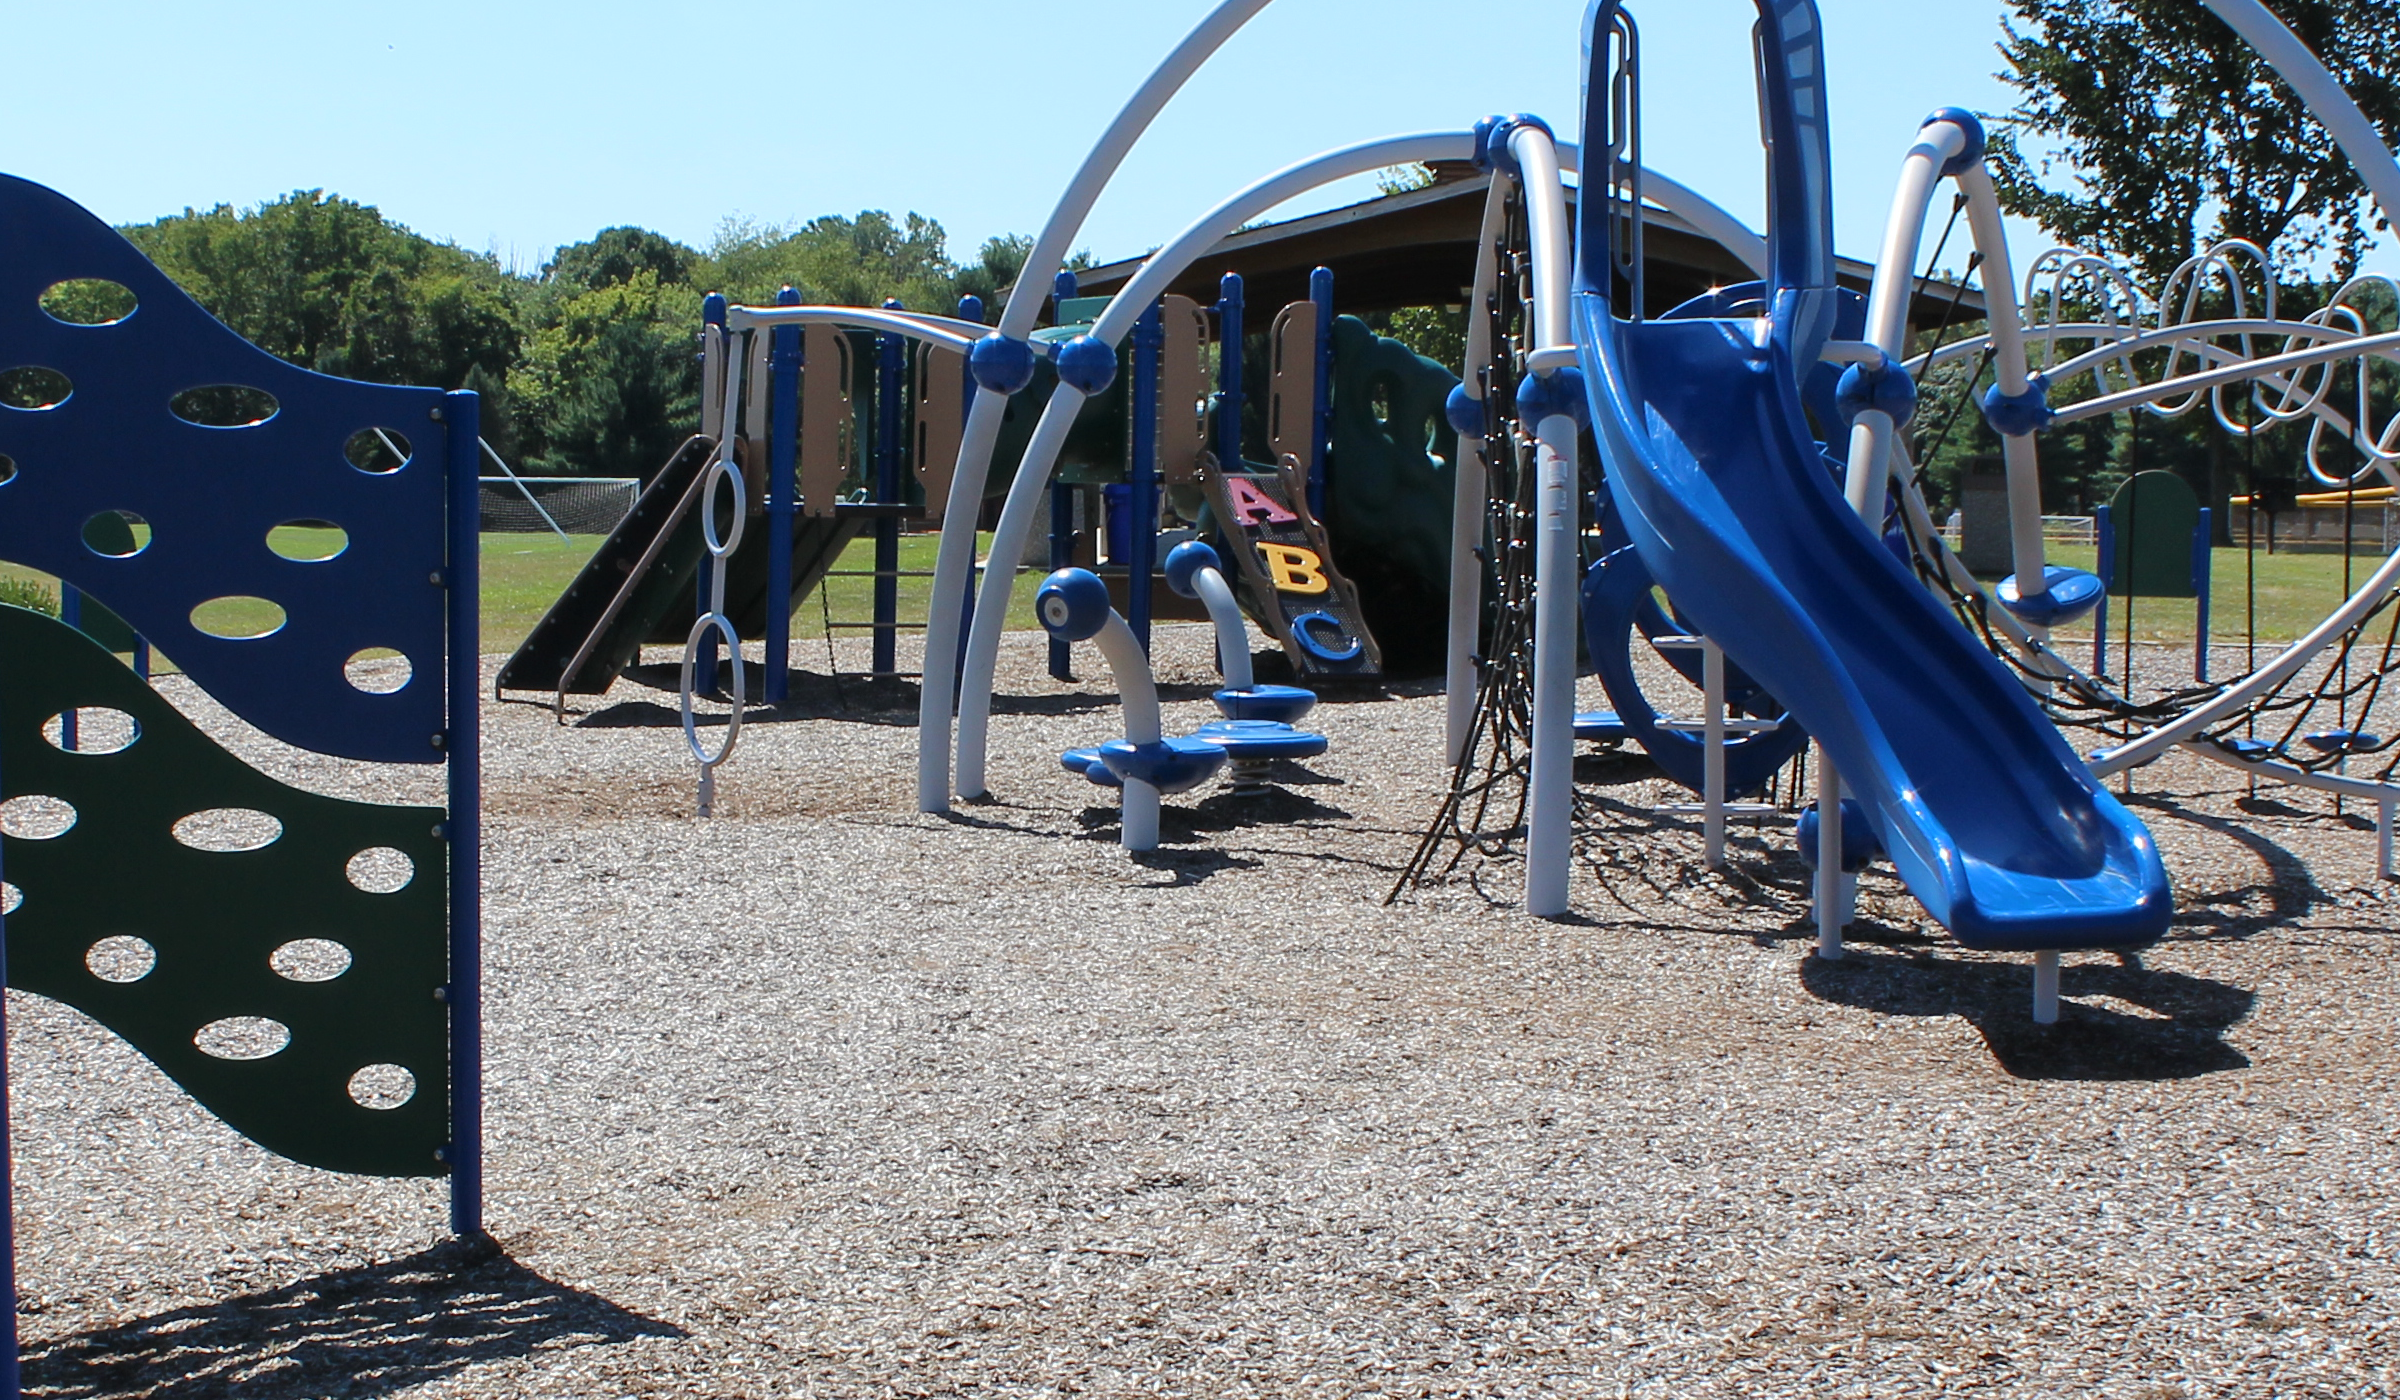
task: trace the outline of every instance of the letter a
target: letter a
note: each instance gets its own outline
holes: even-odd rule
[[[1308,595],[1326,593],[1330,583],[1322,571],[1322,558],[1312,550],[1296,546],[1273,543],[1259,543],[1257,547],[1278,592]]]
[[[1278,503],[1250,482],[1239,476],[1229,475],[1224,478],[1231,502],[1233,514],[1243,526],[1254,527],[1263,524],[1295,522],[1298,516]]]

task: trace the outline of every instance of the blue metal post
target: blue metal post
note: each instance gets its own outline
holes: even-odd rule
[[[877,501],[890,507],[904,504],[900,470],[906,406],[904,337],[886,334],[877,337],[878,359],[875,493]],[[873,672],[886,675],[896,672],[900,520],[887,514],[876,521],[874,561]],[[889,299],[882,304],[886,310],[904,310],[901,300]]]
[[[448,785],[448,815],[443,827],[449,846],[450,978],[445,992],[450,1014],[451,1080],[451,1141],[446,1153],[451,1179],[451,1223],[454,1234],[470,1238],[483,1236],[480,814],[479,487],[479,400],[472,391],[446,393],[443,408],[451,485],[450,560],[443,579],[448,588],[448,722],[444,737]]]
[[[62,579],[60,583],[60,620],[68,627],[80,630],[82,595],[80,589]],[[60,744],[63,750],[73,752],[79,749],[79,734],[78,711],[71,707],[60,714]]]
[[[1227,273],[1221,280],[1217,310],[1220,372],[1217,432],[1217,458],[1222,471],[1242,471],[1244,284],[1240,274]]]
[[[972,630],[979,571],[974,561],[974,550],[969,552],[965,591],[958,634],[958,653],[955,664],[963,674],[968,640]],[[985,323],[986,309],[981,297],[972,295],[961,296],[957,312],[958,319],[980,325]],[[971,375],[962,376],[962,418],[971,411],[977,388]],[[982,501],[977,500],[963,505],[973,513],[979,526]],[[963,508],[954,494],[947,509]],[[953,706],[955,710],[956,698],[954,693]]]
[[[2211,509],[2203,507],[2199,512],[2192,550],[2192,580],[2197,599],[2195,679],[2200,682],[2208,681],[2209,641],[2213,555],[2211,544]]]
[[[770,436],[767,481],[768,507],[768,591],[766,606],[763,700],[778,704],[787,699],[793,568],[793,534],[796,514],[799,384],[802,361],[801,330],[796,326],[777,326],[770,334]],[[794,306],[800,303],[799,291],[787,285],[778,292],[777,305]]]
[[[1326,510],[1327,463],[1332,412],[1330,403],[1332,362],[1333,304],[1333,275],[1329,268],[1318,267],[1310,274],[1309,295],[1317,310],[1315,358],[1315,421],[1312,426],[1311,459],[1308,464],[1307,493],[1311,511],[1322,521]]]
[[[2102,591],[2094,615],[2095,626],[2093,672],[2095,676],[2105,676],[2107,667],[2108,601],[2114,565],[2114,541],[2110,506],[2103,505],[2096,508],[2095,521],[2097,553],[2097,571],[2102,583]]]
[[[1146,310],[1134,328],[1133,384],[1129,407],[1131,417],[1128,504],[1128,623],[1146,652],[1149,648],[1154,563],[1157,545],[1159,384],[1164,342],[1161,306],[1155,303]]]
[[[1051,525],[1050,566],[1053,571],[1072,565],[1073,503],[1071,486],[1053,485],[1051,489]],[[1053,636],[1049,639],[1047,654],[1048,672],[1055,680],[1072,680],[1070,644]],[[1053,324],[1063,323],[1063,302],[1079,294],[1079,282],[1075,271],[1062,269],[1054,279]],[[998,561],[1002,567],[1011,567],[1015,561]]]

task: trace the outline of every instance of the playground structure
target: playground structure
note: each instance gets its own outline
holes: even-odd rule
[[[1124,790],[1123,846],[1157,845],[1160,796],[1323,739],[1291,729],[1314,696],[1256,683],[1235,580],[1293,654],[1335,669],[1374,655],[1323,544],[1328,308],[1289,317],[1292,420],[1307,437],[1268,473],[1240,469],[1239,414],[1199,415],[1197,314],[1156,294],[1219,235],[1314,184],[1414,159],[1475,160],[1491,184],[1467,357],[1445,415],[1456,434],[1445,755],[1463,774],[1521,704],[1528,909],[1567,910],[1577,734],[1638,742],[1699,797],[1713,863],[1734,804],[1815,743],[1817,799],[1796,833],[1816,867],[1819,953],[1839,956],[1851,874],[1880,857],[1965,945],[2035,955],[2035,1019],[2055,1017],[2062,949],[2139,947],[2164,931],[2169,893],[2146,829],[2101,783],[2179,746],[2242,773],[2375,802],[2391,875],[2395,771],[2346,772],[2391,743],[2365,728],[2393,649],[2353,680],[2343,663],[2375,622],[2400,630],[2398,554],[2306,635],[2245,675],[2204,685],[2151,703],[2051,646],[2052,630],[2118,596],[2207,595],[2205,521],[2175,505],[2158,556],[2187,574],[2147,580],[2153,482],[2113,506],[2097,575],[2052,565],[2043,552],[2035,439],[2047,424],[2114,413],[2210,412],[2242,439],[2305,421],[2310,469],[2350,499],[2373,473],[2400,486],[2400,414],[2376,420],[2375,363],[2400,362],[2400,330],[2377,330],[2349,290],[2297,321],[2244,278],[2257,250],[2213,248],[2156,296],[2081,254],[2036,261],[2019,292],[1972,117],[1937,112],[1908,151],[1873,294],[1847,299],[1831,281],[1821,41],[1811,0],[1759,0],[1776,224],[1763,239],[1640,166],[1638,41],[1623,5],[1594,5],[1583,146],[1525,116],[1349,147],[1270,177],[1195,220],[1105,307],[1061,307],[1048,339],[1031,332],[1041,291],[1013,293],[998,326],[895,309],[711,306],[704,336],[706,417],[520,661],[558,701],[617,669],[668,617],[684,647],[684,732],[701,770],[703,814],[740,734],[751,607],[768,642],[763,699],[781,698],[792,603],[862,530],[877,532],[878,668],[894,665],[885,546],[912,517],[943,520],[926,655],[920,805],[948,807],[955,701],[958,790],[980,794],[994,648],[1013,580],[1082,407],[1110,390],[1132,342],[1132,439],[1176,424],[1192,475],[1170,477],[1160,436],[1129,451],[1127,592],[1146,601],[1160,514],[1145,491],[1193,487],[1236,556],[1186,542],[1163,561],[1169,588],[1202,600],[1220,641],[1222,724],[1166,738],[1139,631],[1094,571],[1063,567],[1040,587],[1036,612],[1060,643],[1096,640],[1124,699],[1125,733],[1091,757]],[[9,984],[68,1001],[125,1036],[224,1120],[277,1152],[337,1171],[450,1177],[454,1230],[481,1232],[475,396],[352,384],[292,368],[238,341],[95,219],[43,188],[8,180],[0,335],[58,385],[45,406],[0,410],[0,545],[69,583],[64,621],[0,609],[0,780],[6,781]],[[1903,429],[1933,368],[1988,357],[1999,381],[1980,409],[2005,438],[2014,570],[1990,603],[1932,526]],[[445,765],[442,808],[344,803],[272,783],[201,734],[88,633],[115,616],[139,664],[155,638],[198,686],[277,740],[351,761]],[[1932,194],[1945,178],[1961,188],[1986,276],[1987,330],[1911,356],[1902,312]],[[1671,200],[1761,273],[1757,284],[1646,316],[1637,208]],[[2314,63],[2250,0],[2208,0],[2308,97],[2390,211],[2400,211],[2400,170]],[[1178,82],[1265,0],[1237,0],[1216,11],[1126,108],[1036,246],[1055,262],[1104,177]],[[1038,401],[972,610],[977,511],[1012,400]],[[40,309],[50,287],[86,278],[119,284],[136,308],[104,324],[67,325]],[[1699,719],[1661,715],[1631,663],[1636,636],[1702,691]],[[1579,726],[1573,694],[1581,632],[1618,709]],[[735,704],[719,746],[701,743],[692,699],[722,690]],[[255,417],[211,417],[192,384],[262,395]],[[278,547],[277,531],[338,532],[340,546],[303,558]],[[1577,439],[1589,427],[1601,448],[1604,500],[1589,498]],[[2059,737],[2061,723],[2121,728],[2087,759]],[[209,814],[264,816],[264,841],[212,835]],[[272,625],[219,623],[224,604],[263,605]],[[104,477],[69,465],[104,449],[127,467]],[[1563,177],[1581,170],[1589,196],[1568,220]],[[1586,512],[1615,545],[1585,561]],[[2337,403],[2335,366],[2356,366],[2356,399]],[[2234,311],[2201,315],[2205,280]]]
[[[275,1153],[335,1172],[449,1178],[451,1229],[477,1237],[482,1227],[476,395],[351,383],[298,369],[249,345],[213,319],[108,226],[51,190],[0,177],[0,331],[19,377],[45,385],[40,405],[0,408],[0,553],[59,577],[83,624],[0,606],[0,782],[5,782],[6,984],[68,1003],[123,1037],[226,1124]],[[444,766],[448,801],[439,807],[379,805],[314,795],[266,777],[207,737],[111,652],[121,641],[145,667],[150,638],[207,694],[278,741],[348,761]],[[67,323],[45,309],[45,294],[66,282],[112,283],[126,305],[105,323]],[[0,1362],[0,1394],[18,1394],[13,1311]],[[13,1228],[0,1242],[0,1292],[13,1293]],[[102,600],[116,628],[92,626]]]
[[[1019,461],[996,532],[994,558],[1017,558],[1076,411],[1110,384],[1121,344],[1157,296],[1218,238],[1284,200],[1328,181],[1405,161],[1473,160],[1492,188],[1470,316],[1470,351],[1447,415],[1459,435],[1450,562],[1449,757],[1463,772],[1497,671],[1477,545],[1502,554],[1491,486],[1495,458],[1523,455],[1520,553],[1530,575],[1514,659],[1522,674],[1527,908],[1564,913],[1571,865],[1576,647],[1582,589],[1610,608],[1590,639],[1618,712],[1583,717],[1594,738],[1638,737],[1699,793],[1713,862],[1733,795],[1781,769],[1804,735],[1815,741],[1817,800],[1810,814],[1820,954],[1838,958],[1860,851],[1881,851],[1932,915],[1968,946],[2034,954],[2036,1020],[2054,1019],[2061,950],[2139,947],[2164,934],[2172,904],[2149,833],[2098,781],[2255,709],[2390,594],[2392,565],[2277,660],[2083,762],[2057,734],[2061,693],[2126,714],[2142,708],[2058,658],[2047,635],[2102,604],[2110,581],[2045,560],[2034,435],[2052,422],[2121,411],[2183,412],[2205,397],[2228,428],[2223,388],[2240,383],[2272,419],[2312,418],[2311,463],[2328,434],[2388,466],[2395,443],[2367,426],[2368,358],[2391,348],[2346,305],[2299,322],[2247,311],[2200,319],[2204,281],[2240,281],[2215,249],[2154,300],[2072,253],[2064,274],[2114,280],[2126,294],[2098,323],[2066,321],[2069,297],[2018,289],[1975,118],[1947,109],[1928,120],[1905,159],[1872,291],[1863,300],[1834,284],[1821,27],[1809,0],[1759,0],[1773,226],[1763,238],[1641,164],[1639,36],[1624,6],[1605,0],[1589,16],[1584,145],[1562,144],[1535,118],[1495,118],[1468,131],[1363,142],[1282,170],[1204,213],[1150,257],[1084,333],[1058,347],[1059,380]],[[1998,380],[1978,406],[2004,442],[2013,571],[1991,606],[1933,529],[1903,436],[1928,370],[1972,355],[1988,361]],[[946,526],[932,609],[919,735],[919,807],[982,794],[993,659],[1013,573],[989,570],[968,618],[969,534]],[[1933,191],[1957,183],[1984,274],[1986,331],[1911,358],[1906,311]],[[1260,3],[1223,5],[1154,73],[1103,137],[1037,241],[1030,267],[1054,265],[1099,189],[1167,97]],[[2210,0],[2328,123],[2387,208],[2400,208],[2400,171],[2322,68],[2252,0]],[[1642,207],[1675,207],[1757,271],[1759,280],[1653,317],[1643,300]],[[954,481],[982,485],[1039,300],[1021,285],[972,358],[977,378]],[[1660,720],[1614,655],[1637,628],[1649,646],[1686,652],[1706,698],[1701,718]],[[1579,558],[1586,501],[1576,437],[1588,426],[1600,444],[1604,510],[1631,538],[1607,574]],[[2282,743],[2240,753],[2216,748],[2256,774],[2373,796],[2389,819],[2392,789],[2321,771]],[[2359,363],[2360,412],[2348,419],[2327,403],[2335,361]],[[2309,741],[2327,763],[2381,749],[2376,735],[2342,730]],[[2148,546],[2125,555],[2121,593],[2140,597]],[[2173,591],[2206,598],[2205,548],[2185,550],[2197,565]],[[2050,394],[2088,371],[2096,396],[2062,407]],[[2135,355],[2166,348],[2157,379],[2136,383]],[[1562,177],[1579,173],[1585,196],[1570,227]]]

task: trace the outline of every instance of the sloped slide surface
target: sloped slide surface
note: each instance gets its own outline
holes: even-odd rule
[[[2141,946],[2162,936],[2173,911],[2163,868],[2148,830],[2093,779],[2013,676],[1907,575],[1835,491],[1801,411],[1790,353],[1761,319],[1619,323],[1601,296],[1579,294],[1575,319],[1595,421],[1613,492],[1641,557],[1678,606],[1824,743],[1910,890],[1964,946],[1994,951]]]
[[[631,510],[560,596],[501,671],[497,690],[603,694],[647,642],[682,644],[696,615],[695,585],[705,554],[698,503],[717,444],[703,435],[685,441]],[[728,562],[725,611],[745,639],[763,636],[767,618],[768,530],[765,517],[751,519],[742,544]],[[794,525],[792,598],[797,601],[815,586],[862,528],[857,520],[802,517]]]

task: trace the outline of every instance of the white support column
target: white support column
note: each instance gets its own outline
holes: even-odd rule
[[[2400,809],[2400,804],[2388,797],[2380,800],[2378,825],[2379,869],[2381,877],[2388,880],[2396,878],[2394,828],[2396,809]]]
[[[1576,632],[1580,601],[1575,575],[1578,473],[1576,424],[1568,415],[1550,415],[1537,425],[1539,498],[1536,552],[1535,657],[1526,899],[1528,911],[1544,917],[1566,913],[1572,860],[1572,831]]]
[[[2035,953],[2032,1021],[2038,1025],[2053,1025],[2059,1020],[2061,953],[2056,950],[2043,950]]]
[[[1702,640],[1704,707],[1704,772],[1703,797],[1704,861],[1708,869],[1721,869],[1725,859],[1726,823],[1726,675],[1724,651],[1714,641]]]
[[[1818,747],[1818,826],[1814,897],[1814,906],[1817,924],[1817,956],[1832,962],[1843,956],[1843,929],[1847,923],[1841,866],[1843,827],[1840,777],[1831,756],[1820,743]]]
[[[1112,610],[1094,640],[1103,653],[1119,691],[1128,742],[1138,745],[1157,743],[1162,735],[1161,711],[1149,660],[1129,625]],[[1153,784],[1129,777],[1121,782],[1121,847],[1130,851],[1150,851],[1159,845],[1161,796]]]
[[[1473,657],[1481,626],[1483,569],[1478,553],[1485,532],[1488,490],[1488,472],[1482,436],[1461,433],[1454,476],[1446,666],[1445,754],[1451,766],[1465,760],[1480,678]],[[1480,237],[1475,278],[1470,295],[1462,385],[1467,396],[1481,400],[1479,372],[1491,359],[1490,319],[1483,308],[1498,283],[1497,242],[1504,222],[1509,181],[1496,172],[1489,184]]]

